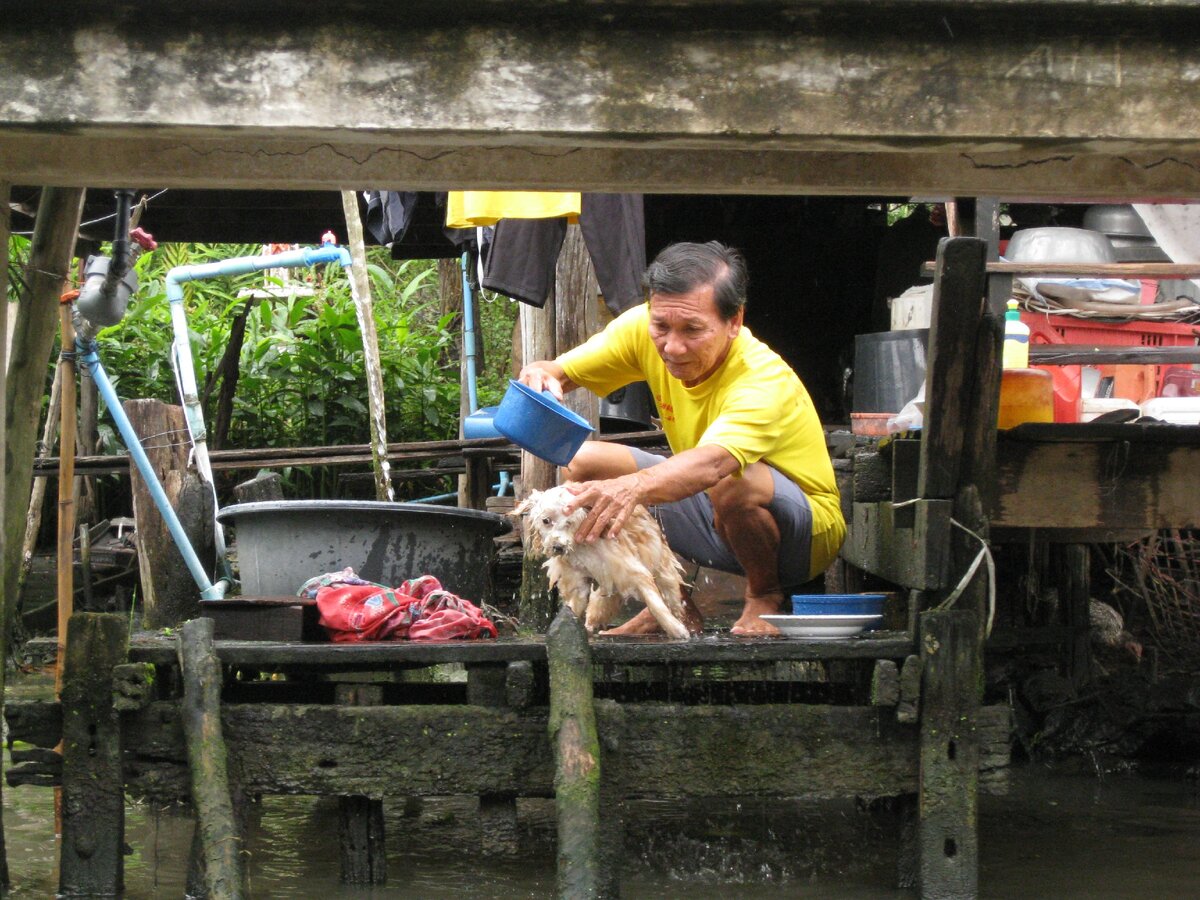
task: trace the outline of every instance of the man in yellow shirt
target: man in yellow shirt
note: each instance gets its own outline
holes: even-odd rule
[[[522,369],[519,379],[536,390],[548,390],[557,398],[580,385],[602,396],[639,379],[649,383],[672,454],[669,459],[611,442],[588,441],[564,471],[577,498],[573,505],[591,510],[575,537],[586,543],[617,533],[638,503],[654,510],[674,551],[701,565],[746,576],[743,613],[731,629],[734,634],[774,634],[776,629],[760,617],[780,612],[786,595],[823,571],[838,552],[846,531],[823,430],[807,391],[791,368],[743,325],[747,275],[742,254],[719,243],[676,243],[665,249],[645,271],[649,301],[616,317],[604,331],[554,360],[532,362]],[[646,610],[607,634],[638,634],[658,630],[654,618]],[[697,631],[702,623],[698,612],[689,602],[689,627]]]

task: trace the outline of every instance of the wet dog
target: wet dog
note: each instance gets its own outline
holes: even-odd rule
[[[584,623],[590,634],[609,623],[627,597],[644,603],[666,634],[678,640],[691,637],[684,623],[681,596],[683,568],[669,548],[660,527],[643,506],[636,507],[618,535],[583,544],[577,543],[574,537],[588,512],[578,508],[568,515],[564,510],[574,496],[562,486],[545,491],[535,491],[512,511],[514,516],[524,516],[528,553],[547,558],[545,565],[551,587],[557,587],[561,598]]]

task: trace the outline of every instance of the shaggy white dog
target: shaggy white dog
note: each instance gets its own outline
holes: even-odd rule
[[[567,516],[563,509],[575,496],[561,486],[544,491],[533,491],[512,513],[525,518],[526,552],[545,557],[550,586],[558,588],[561,597],[591,633],[608,624],[619,609],[624,598],[631,597],[645,604],[666,634],[680,640],[691,637],[684,623],[681,593],[683,569],[667,544],[660,527],[643,506],[637,506],[617,536],[601,538],[591,543],[577,544],[574,536],[588,512],[580,507]]]

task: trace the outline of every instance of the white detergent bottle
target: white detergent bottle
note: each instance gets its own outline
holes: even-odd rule
[[[1030,328],[1021,321],[1018,300],[1010,299],[1007,304],[1002,355],[1002,368],[1007,369],[1018,369],[1027,368],[1029,364],[1029,350]]]

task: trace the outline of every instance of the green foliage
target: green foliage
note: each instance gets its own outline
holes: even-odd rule
[[[481,291],[480,308],[480,338],[484,348],[485,367],[477,374],[477,400],[480,407],[498,405],[512,377],[512,340],[519,307],[519,303],[502,295]]]
[[[9,302],[16,302],[24,288],[24,267],[28,260],[31,242],[27,236],[10,235],[8,245],[9,254],[8,261],[8,273],[7,290]]]
[[[887,215],[887,224],[890,226],[901,220],[905,219],[915,211],[920,204],[914,203],[900,203],[898,204],[889,204],[886,211]]]
[[[203,388],[213,380],[239,312],[249,305],[228,447],[286,447],[367,443],[370,432],[363,345],[348,278],[337,265],[318,270],[290,269],[290,284],[307,289],[289,294],[279,280],[271,282],[278,296],[265,296],[269,279],[262,273],[184,282],[184,299],[198,384]],[[379,343],[389,441],[449,439],[457,434],[460,386],[453,317],[440,315],[436,261],[393,261],[381,247],[368,250],[368,269]],[[100,357],[121,398],[153,398],[179,403],[170,357],[173,337],[164,280],[171,268],[259,254],[258,245],[166,245],[138,259],[139,290],[123,321],[98,335]],[[490,365],[482,380],[481,401],[497,402],[508,377],[510,340],[515,304],[500,301],[484,305],[484,338]],[[217,391],[206,396],[205,422],[213,424]],[[330,485],[292,485],[318,495]],[[492,313],[500,313],[498,324],[487,321]],[[115,444],[102,452],[120,452]]]

